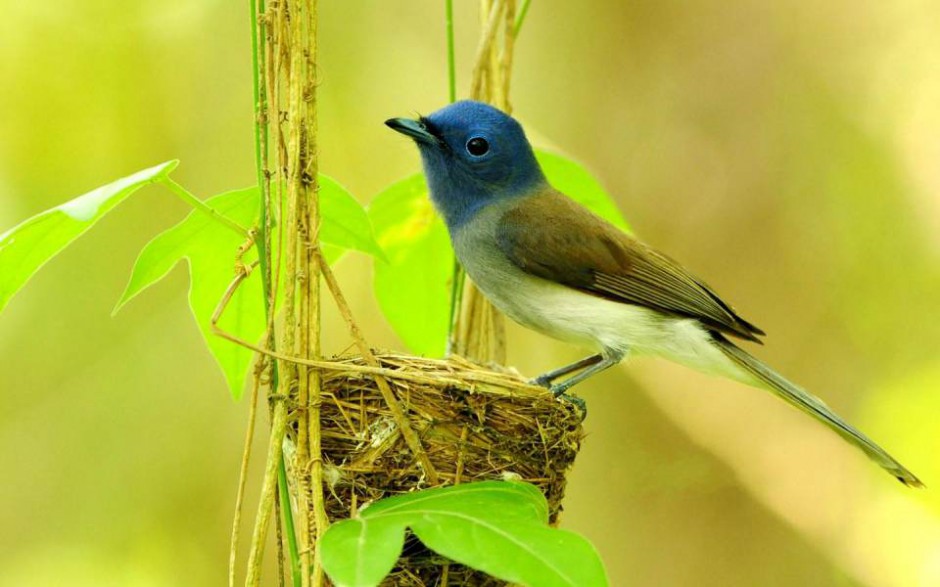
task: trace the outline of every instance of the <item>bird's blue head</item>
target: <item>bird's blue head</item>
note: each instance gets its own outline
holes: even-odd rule
[[[412,138],[419,148],[432,199],[450,229],[454,230],[470,220],[485,206],[494,202],[527,194],[544,183],[545,179],[528,141],[520,124],[510,116],[487,104],[466,100],[449,105],[428,116],[417,119],[394,118],[385,122],[389,127]]]

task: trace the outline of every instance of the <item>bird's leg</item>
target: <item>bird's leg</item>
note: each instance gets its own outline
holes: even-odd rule
[[[566,394],[567,390],[576,384],[620,362],[625,355],[625,350],[617,350],[607,349],[602,353],[590,356],[542,375],[533,380],[532,383],[548,388],[555,397],[560,397],[577,406],[581,412],[583,421],[587,414],[586,404],[583,399]],[[552,385],[552,381],[564,375],[577,371],[583,369],[582,371],[560,383]]]
[[[601,354],[596,354],[582,359],[573,363],[569,364],[543,374],[532,380],[530,383],[551,389],[551,384],[555,379],[581,369],[592,366],[602,361],[605,357]]]
[[[620,350],[615,351],[607,350],[602,354],[595,357],[589,357],[589,359],[600,358],[589,367],[569,378],[557,384],[551,385],[550,390],[556,397],[564,395],[568,389],[586,379],[619,363],[626,353]]]

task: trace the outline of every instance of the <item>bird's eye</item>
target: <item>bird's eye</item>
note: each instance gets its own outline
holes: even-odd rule
[[[474,137],[469,140],[466,145],[466,149],[469,154],[474,156],[479,157],[487,153],[489,149],[489,144],[483,137]]]

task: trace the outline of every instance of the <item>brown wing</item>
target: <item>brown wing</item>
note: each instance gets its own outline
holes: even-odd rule
[[[697,319],[709,328],[757,342],[764,332],[741,318],[707,286],[674,261],[628,235],[555,190],[547,189],[541,193],[525,200],[505,213],[498,223],[496,234],[499,247],[514,264],[530,274],[609,299],[647,307],[667,314]]]

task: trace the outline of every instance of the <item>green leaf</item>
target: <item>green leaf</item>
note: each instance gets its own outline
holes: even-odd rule
[[[127,197],[145,185],[158,181],[172,171],[179,163],[174,160],[141,171],[96,189],[57,207],[41,213],[0,235],[0,312],[14,294],[47,262],[96,223],[102,217]]]
[[[427,546],[440,554],[504,580],[532,587],[603,587],[608,584],[603,566],[594,548],[582,537],[574,533],[549,527],[547,503],[539,490],[532,485],[515,482],[487,481],[443,488],[432,489],[382,500],[362,510],[358,518],[333,524],[323,537],[321,547],[324,569],[339,586],[370,587],[378,584],[394,567],[407,527]]]
[[[423,176],[416,174],[393,184],[375,197],[369,208],[369,214],[379,243],[386,255],[388,263],[374,263],[374,291],[380,308],[400,338],[415,353],[434,356],[442,355],[445,349],[449,315],[449,288],[454,258],[446,228],[433,209]]]
[[[386,260],[385,255],[375,238],[369,217],[364,207],[342,186],[335,180],[321,173],[318,177],[322,221],[320,235],[321,241],[340,247],[357,250]]]
[[[134,266],[130,280],[115,308],[115,313],[138,294],[164,277],[179,261],[186,259],[189,263],[191,283],[189,294],[190,308],[211,353],[221,368],[233,398],[239,399],[243,391],[245,378],[252,359],[252,351],[214,335],[211,330],[211,318],[218,304],[235,275],[235,258],[238,247],[245,242],[225,226],[198,210],[193,210],[184,220],[155,237],[141,252]],[[324,257],[333,264],[348,247],[385,258],[373,235],[371,224],[365,210],[348,192],[332,179],[319,175],[322,219],[320,237],[324,244]],[[259,342],[266,328],[260,278],[253,275],[243,281],[232,297],[219,323],[220,328],[246,341]],[[258,211],[260,194],[255,186],[221,194],[207,199],[205,203],[219,213],[244,226],[254,225]],[[246,265],[258,257],[253,247],[242,259]]]
[[[375,197],[368,211],[378,240],[388,259],[388,265],[376,264],[373,287],[381,309],[394,330],[411,351],[421,355],[440,356],[445,351],[450,311],[450,282],[453,270],[453,254],[446,228],[433,209],[423,175],[416,174],[394,183]],[[536,156],[551,184],[561,191],[620,228],[629,230],[615,203],[595,178],[581,165],[559,155],[536,149]]]
[[[130,280],[115,309],[115,313],[143,290],[160,280],[183,258],[189,262],[191,283],[189,294],[189,305],[211,353],[221,368],[234,398],[239,399],[243,390],[245,376],[252,358],[251,351],[212,334],[210,321],[216,307],[235,275],[235,254],[244,241],[226,227],[200,211],[194,210],[181,222],[158,235],[145,246],[136,260]],[[258,342],[266,329],[260,276],[252,275],[243,281],[231,300],[219,323],[222,329],[245,340]],[[220,213],[246,227],[255,223],[259,205],[258,188],[252,187],[224,193],[207,199],[206,203]],[[252,248],[243,259],[246,264],[256,257]]]
[[[399,520],[392,518],[369,519],[359,518],[345,520],[331,526],[324,537],[321,558],[323,566],[336,583],[343,587],[370,587],[379,584],[394,566],[404,546],[405,532]]]
[[[551,185],[624,231],[631,230],[614,201],[599,182],[593,177],[589,171],[580,164],[561,155],[543,150],[535,149],[536,158]]]

